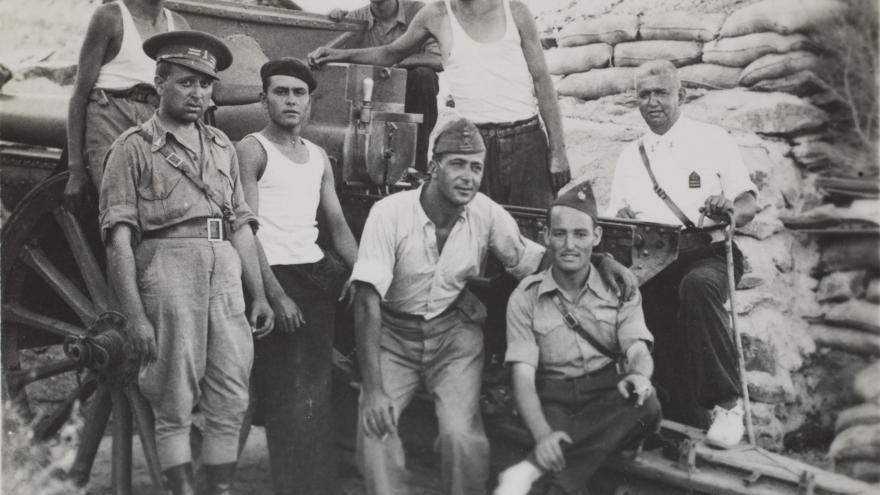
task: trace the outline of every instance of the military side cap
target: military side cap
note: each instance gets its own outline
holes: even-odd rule
[[[226,45],[218,38],[204,32],[192,31],[172,31],[152,36],[143,43],[143,49],[146,54],[157,61],[166,61],[192,69],[215,79],[219,79],[217,72],[228,68],[232,62],[232,54]]]
[[[291,57],[287,57],[279,59],[271,60],[262,65],[260,72],[260,76],[265,86],[268,77],[275,75],[282,75],[294,77],[299,79],[306,83],[310,92],[314,91],[317,87],[317,83],[312,72],[307,65],[298,59]]]
[[[435,128],[434,133],[435,135],[433,149],[433,154],[454,153],[460,153],[467,154],[485,152],[485,147],[479,131],[475,124],[465,118],[459,117],[442,124],[440,129]]]
[[[596,222],[598,215],[596,202],[592,187],[589,181],[585,181],[568,190],[555,199],[550,208],[557,206],[564,206],[572,208],[587,214]]]

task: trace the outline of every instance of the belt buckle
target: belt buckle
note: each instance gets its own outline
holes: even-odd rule
[[[222,219],[218,218],[206,218],[207,234],[207,239],[210,241],[215,242],[224,241]]]

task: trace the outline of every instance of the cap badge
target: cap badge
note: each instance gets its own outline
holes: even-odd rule
[[[586,194],[581,190],[582,191],[578,191],[577,195],[578,199],[582,201],[586,200]]]

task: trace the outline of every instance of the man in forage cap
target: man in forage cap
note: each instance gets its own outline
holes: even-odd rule
[[[225,133],[200,121],[219,73],[231,64],[230,51],[220,40],[203,32],[182,31],[160,34],[144,41],[144,51],[156,61],[155,87],[160,98],[158,111],[146,122],[123,133],[110,149],[101,188],[99,222],[106,247],[110,282],[128,319],[127,335],[132,355],[140,364],[139,387],[153,408],[159,459],[169,489],[176,495],[195,493],[189,435],[193,409],[197,404],[205,417],[202,454],[210,495],[229,495],[237,458],[239,430],[248,404],[248,385],[253,356],[252,331],[261,334],[272,329],[273,313],[265,297],[253,236],[258,221],[245,202],[235,150]],[[251,299],[250,313],[246,316],[242,280]]]
[[[535,443],[534,449],[527,458],[500,474],[496,495],[526,495],[535,481],[543,477],[539,494],[570,495],[586,493],[586,484],[596,470],[611,453],[651,432],[659,425],[660,409],[650,379],[653,372],[653,362],[650,351],[654,340],[645,324],[639,295],[627,301],[620,299],[599,276],[590,259],[602,236],[602,228],[597,223],[597,207],[589,181],[572,188],[555,200],[548,211],[546,243],[552,266],[538,273],[524,278],[512,295],[507,306],[507,343],[506,362],[512,365],[513,391],[518,410]]]
[[[515,219],[502,207],[480,192],[486,149],[478,128],[466,118],[452,117],[436,125],[431,138],[430,180],[420,188],[391,195],[375,203],[366,221],[352,277],[356,290],[354,306],[357,346],[363,381],[360,400],[357,457],[370,495],[405,494],[405,461],[397,429],[398,418],[421,384],[434,399],[439,425],[438,445],[441,455],[443,491],[448,495],[484,494],[487,486],[489,445],[483,429],[479,406],[483,358],[482,325],[486,317],[486,308],[466,287],[467,277],[478,276],[488,253],[494,255],[509,273],[520,278],[537,271],[545,248],[521,235]],[[615,275],[618,265],[607,264],[604,271]]]

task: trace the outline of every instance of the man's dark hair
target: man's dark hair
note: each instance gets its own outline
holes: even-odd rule
[[[172,70],[172,63],[166,60],[161,60],[156,63],[155,75],[163,79],[167,79],[170,75]]]

